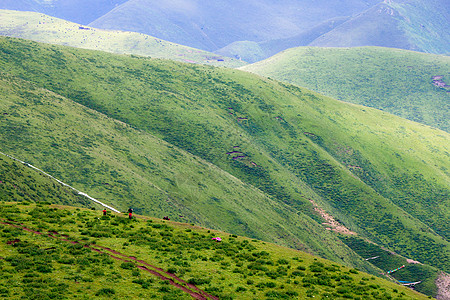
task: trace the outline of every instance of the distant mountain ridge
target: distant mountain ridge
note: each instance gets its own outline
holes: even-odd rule
[[[301,0],[264,1],[244,1],[240,0],[226,1],[204,2],[197,0],[176,1],[172,0],[161,2],[150,0],[130,0],[93,22],[89,26],[108,29],[120,29],[148,33],[164,39],[210,51],[215,51],[237,41],[246,41],[261,42],[294,36],[330,19],[354,15],[376,4],[379,0],[362,1],[358,0],[350,0],[342,2],[331,2],[322,0],[313,2]]]
[[[22,0],[18,2],[10,1],[0,3],[0,9],[31,10],[102,29],[133,31],[150,35],[168,41],[204,50],[242,59],[249,62],[259,61],[288,48],[302,46],[341,47],[368,46],[379,46],[442,54],[450,53],[450,4],[443,0],[349,0],[332,2],[328,1],[284,0],[277,1],[259,0],[246,1],[238,0],[225,1],[175,0],[158,1],[154,0],[116,0],[112,1],[66,0],[41,1],[33,0]]]

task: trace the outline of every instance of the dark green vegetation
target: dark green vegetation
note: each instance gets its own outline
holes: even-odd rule
[[[394,49],[370,47],[340,49],[336,48],[319,48],[301,47],[287,50],[262,62],[243,67],[245,70],[305,87],[340,100],[377,108],[411,120],[439,128],[445,131],[450,131],[450,115],[449,111],[450,91],[450,57]]]
[[[297,251],[245,238],[186,225],[152,219],[128,219],[118,215],[101,216],[100,212],[75,208],[41,204],[13,203],[0,202],[0,294],[3,299],[36,298],[43,299],[90,299],[94,298],[192,299],[186,290],[204,295],[208,294],[223,299],[304,299],[309,298],[358,299],[426,299],[426,296],[382,279]],[[222,242],[216,242],[211,239],[218,236],[222,238]],[[171,282],[179,284],[175,287]]]
[[[139,33],[116,31],[109,31],[83,26],[50,16],[32,12],[22,12],[16,11],[0,10],[0,35],[28,39],[40,42],[49,43],[88,49],[98,50],[120,54],[128,54],[146,56],[154,58],[159,58],[172,59],[177,61],[229,67],[237,67],[245,65],[247,63],[235,59],[204,51],[172,43],[150,36]]]
[[[309,199],[313,200],[351,230],[406,257],[449,271],[449,154],[447,133],[372,109],[339,102],[297,87],[258,77],[241,71],[142,58],[136,58],[42,44],[2,37],[0,44],[0,68],[9,75],[2,75],[1,150],[31,163],[99,199],[123,209],[131,205],[143,213],[155,216],[169,215],[195,223],[310,251],[325,257],[374,272],[374,267],[365,262],[322,225],[323,219],[314,211]],[[78,102],[99,112],[75,104],[69,100]]]

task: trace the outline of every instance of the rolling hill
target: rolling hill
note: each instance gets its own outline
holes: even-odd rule
[[[73,299],[78,298],[205,299],[275,299],[327,297],[352,299],[428,299],[424,295],[402,286],[341,265],[294,250],[259,241],[185,224],[163,221],[141,216],[130,220],[114,213],[102,216],[101,212],[65,206],[23,202],[19,203],[0,202],[0,251],[1,263],[0,294],[2,299],[41,298]],[[222,238],[220,242],[213,241],[218,237]]]
[[[272,56],[283,50],[302,45],[307,45],[325,33],[336,27],[340,24],[349,19],[349,17],[341,17],[328,20],[320,24],[293,37],[281,39],[275,39],[261,42],[247,41],[240,41],[234,42],[218,50],[214,51],[215,53],[229,57],[238,58],[250,63],[257,62]]]
[[[168,215],[194,223],[310,251],[319,255],[373,272],[375,268],[353,251],[362,253],[360,243],[340,240],[336,230],[349,234],[351,230],[364,240],[369,240],[411,259],[449,271],[449,212],[448,133],[369,108],[337,101],[307,90],[237,70],[179,63],[171,61],[124,56],[7,38],[0,38],[0,66],[3,71],[2,98],[1,151],[16,156],[33,164],[102,200],[106,199],[121,208],[136,207],[138,212],[154,216]],[[430,285],[421,288],[434,295]]]
[[[183,62],[207,64],[216,66],[237,67],[245,65],[246,63],[238,60],[205,51],[184,46],[165,41],[154,37],[142,34],[130,32],[102,30],[81,25],[39,13],[14,11],[8,10],[0,10],[0,35],[28,39],[40,42],[57,44],[87,49],[99,50],[113,53],[138,55],[177,60]]]
[[[373,47],[349,48],[334,48],[300,47],[287,50],[266,60],[242,68],[248,71],[305,87],[340,100],[377,108],[408,119],[435,127],[448,132],[450,128],[449,102],[450,98],[450,60],[449,56],[426,54],[403,50]]]

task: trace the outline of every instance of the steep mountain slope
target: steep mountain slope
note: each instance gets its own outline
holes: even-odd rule
[[[1,84],[2,103],[1,132],[2,149],[44,167],[47,172],[66,181],[75,187],[88,191],[90,195],[116,207],[123,211],[132,206],[136,212],[158,216],[169,215],[176,220],[188,220],[200,225],[229,230],[234,233],[272,241],[319,253],[329,257],[336,257],[335,251],[352,264],[361,264],[342,243],[309,217],[282,204],[278,204],[256,189],[208,163],[154,137],[133,129],[122,123],[108,119],[104,116],[65,99],[15,79],[3,76]],[[315,233],[316,237],[304,233],[305,228]],[[287,219],[291,224],[285,224]]]
[[[399,13],[386,4],[382,3],[373,7],[367,11],[345,23],[330,32],[328,32],[309,44],[310,46],[333,47],[379,46],[397,48],[403,49],[418,50],[416,46],[410,42],[404,32],[400,27],[398,18],[400,17]]]
[[[256,42],[289,37],[296,35],[326,20],[338,17],[355,15],[381,1],[375,0],[349,0],[337,2],[332,2],[323,0],[311,2],[302,0],[262,1],[244,1],[240,0],[224,1],[208,1],[190,0],[176,1],[130,0],[90,24],[89,26],[106,29],[117,29],[144,33],[173,42],[210,51],[215,51],[237,41],[252,41]]]
[[[433,0],[429,1],[417,0],[411,1],[386,1],[375,6],[356,17],[348,21],[313,41],[308,46],[335,47],[378,46],[396,48],[433,53],[450,53],[450,5],[447,1]]]
[[[32,298],[69,299],[79,298],[98,299],[110,298],[169,299],[270,299],[275,298],[290,299],[297,298],[301,299],[318,297],[331,298],[398,299],[428,299],[425,295],[383,279],[297,251],[275,245],[189,225],[141,217],[130,220],[114,213],[103,216],[100,212],[64,206],[23,203],[0,203],[0,253],[1,261],[0,296],[4,299]],[[220,242],[214,241],[218,237],[222,238]]]
[[[266,60],[245,67],[242,69],[262,75],[306,87],[326,95],[345,101],[381,109],[405,118],[439,128],[445,131],[450,132],[450,111],[449,107],[450,95],[450,57],[394,49],[371,47],[343,49],[301,47],[287,50]]]
[[[437,53],[450,54],[450,49],[449,43],[450,39],[450,3],[447,1],[432,0],[428,1],[418,1],[420,0],[408,1],[402,0],[388,3],[397,10],[402,17],[400,20],[400,25],[407,33],[410,40],[422,51],[432,53]]]
[[[302,242],[323,256],[333,256],[329,249],[321,249],[310,235],[321,233],[318,229],[325,220],[317,214],[311,213],[315,204],[353,231],[410,258],[449,270],[449,214],[448,133],[402,119],[373,109],[342,103],[296,87],[235,70],[140,58],[117,56],[105,53],[46,45],[2,37],[0,65],[4,71],[32,82],[109,115],[141,130],[142,136],[151,133],[221,168],[222,176],[204,175],[207,170],[191,171],[187,165],[152,169],[151,159],[141,159],[152,153],[151,142],[145,143],[142,152],[120,151],[120,174],[129,167],[137,175],[131,178],[128,192],[136,197],[116,203],[147,203],[148,195],[134,192],[144,187],[134,181],[151,175],[154,181],[167,182],[164,187],[177,187],[169,191],[169,205],[164,196],[153,201],[176,212],[189,213],[191,218],[201,213],[200,222],[222,222],[221,228],[228,226],[247,235],[266,235],[266,225],[257,224],[273,220],[273,231],[265,237],[296,247]],[[3,150],[39,163],[45,170],[52,170],[93,190],[105,193],[108,187],[99,183],[114,179],[108,171],[98,182],[88,182],[97,176],[94,161],[84,167],[73,165],[80,173],[56,166],[54,158],[66,155],[67,150],[60,151],[52,146],[47,153],[26,150],[36,144],[27,137],[18,135],[16,142],[5,136],[1,144]],[[230,180],[243,190],[232,188],[223,190],[224,182],[218,183],[218,178],[228,178],[227,172],[240,180]],[[95,134],[87,139],[87,146],[96,146],[86,154],[99,152],[105,142],[97,142]],[[180,154],[161,156],[175,163],[185,155],[188,162],[195,160],[182,150]],[[212,188],[196,188],[207,177]],[[25,129],[31,129],[19,115],[14,118]],[[10,109],[37,109],[32,107],[9,105]],[[188,172],[181,176],[157,172]],[[187,199],[190,188],[199,192]],[[335,244],[330,231],[328,237],[330,245]],[[142,205],[151,215],[153,207]],[[126,161],[140,164],[126,167]],[[347,260],[352,256],[341,248]],[[318,221],[315,227],[308,215]],[[177,189],[188,186],[176,196]],[[200,178],[188,184],[188,178]],[[271,213],[260,221],[258,216]],[[19,126],[11,124],[9,131]],[[298,232],[302,238],[288,232]],[[16,147],[25,142],[27,147]],[[126,189],[121,188],[116,197]]]
[[[3,9],[19,10],[26,11],[38,11],[44,8],[37,1],[31,0],[5,0],[1,2],[0,3],[0,8]]]
[[[108,31],[87,27],[38,13],[4,10],[0,10],[0,35],[29,39],[34,41],[43,42],[88,49],[98,50],[122,54],[133,54],[137,55],[150,56],[154,58],[164,58],[193,63],[199,63],[218,66],[235,67],[241,66],[245,64],[244,62],[204,51],[168,42],[146,35],[137,33],[116,31]]]
[[[95,205],[83,196],[73,192],[73,190],[63,186],[46,176],[0,153],[0,201],[10,201],[47,202],[57,204],[72,205],[86,207],[94,207]]]

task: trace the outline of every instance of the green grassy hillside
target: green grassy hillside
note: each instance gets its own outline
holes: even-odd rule
[[[314,252],[318,251],[329,257],[337,257],[335,253],[342,253],[351,264],[361,264],[338,240],[309,217],[281,203],[277,203],[260,191],[205,161],[159,139],[120,122],[109,119],[103,115],[22,81],[3,76],[0,86],[3,97],[1,104],[1,141],[5,151],[16,154],[35,165],[43,167],[45,171],[98,199],[123,211],[132,206],[136,212],[157,216],[169,215],[176,220],[186,220],[214,228],[226,229],[234,233],[271,241]],[[305,233],[305,228],[315,233],[316,237]]]
[[[351,48],[319,48],[301,47],[287,50],[268,59],[242,68],[242,69],[262,75],[299,85],[344,101],[377,108],[405,118],[439,128],[445,131],[450,131],[450,118],[448,105],[450,98],[450,60],[448,56],[426,54],[402,50],[373,47]]]
[[[31,12],[24,12],[5,10],[0,10],[0,35],[28,39],[40,42],[69,46],[87,49],[99,50],[113,53],[138,55],[177,60],[182,62],[197,63],[218,66],[237,67],[247,64],[241,61],[209,52],[169,42],[144,34],[132,32],[103,30],[81,25],[39,13]]]
[[[86,207],[95,207],[94,203],[70,189],[61,185],[48,177],[0,153],[0,201],[13,201],[44,202],[58,204],[70,205]]]
[[[4,37],[1,41],[0,64],[2,70],[104,113],[129,125],[128,136],[113,135],[122,141],[114,145],[107,134],[115,126],[109,126],[102,136],[86,121],[79,120],[75,127],[59,124],[62,114],[71,115],[65,109],[45,117],[39,115],[41,109],[51,108],[50,101],[43,105],[31,93],[20,93],[20,84],[5,84],[4,94],[13,97],[5,106],[13,118],[2,132],[10,132],[12,138],[4,136],[1,145],[3,151],[22,158],[69,182],[76,182],[94,197],[105,195],[120,205],[137,203],[146,214],[155,215],[153,204],[169,209],[171,214],[186,214],[198,224],[213,224],[230,232],[265,238],[293,247],[306,247],[323,256],[356,264],[358,260],[337,242],[334,231],[325,229],[324,219],[313,211],[313,201],[351,230],[407,257],[448,270],[449,252],[448,234],[449,214],[448,134],[444,132],[369,108],[342,103],[296,87],[235,70],[184,64],[169,61],[117,56],[105,53],[46,45]],[[168,165],[153,165],[154,152],[149,132],[188,152],[173,148],[176,153],[163,152],[159,159]],[[67,137],[61,136],[55,144],[62,143],[62,150],[47,142],[39,143],[23,133],[38,128],[49,141],[57,129],[67,129]],[[151,181],[165,196],[154,198],[143,192],[139,179]],[[76,164],[70,158],[62,167],[59,157],[65,157],[75,145],[83,145]],[[110,164],[128,183],[114,177],[111,168],[102,167],[102,162]],[[30,125],[23,116],[39,113]],[[113,181],[119,187],[116,191],[103,183]],[[87,133],[73,135],[73,130],[84,127]],[[71,144],[72,137],[81,138],[89,133],[84,144],[82,139]],[[196,161],[201,165],[197,170],[187,163]],[[123,175],[131,169],[135,176]],[[210,167],[211,173],[206,173],[205,164]],[[266,222],[270,222],[272,231],[267,229]],[[133,138],[135,128],[140,137]],[[105,118],[97,116],[95,122]],[[113,158],[119,162],[109,162]]]
[[[0,279],[0,294],[3,299],[34,298],[57,299],[117,298],[200,299],[303,299],[309,298],[358,299],[428,299],[424,295],[382,279],[297,251],[250,239],[180,223],[167,222],[149,218],[129,219],[119,215],[103,215],[97,211],[51,205],[0,202],[0,268],[2,272]],[[214,242],[213,237],[221,237],[222,242]]]

